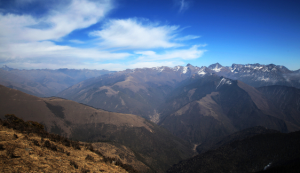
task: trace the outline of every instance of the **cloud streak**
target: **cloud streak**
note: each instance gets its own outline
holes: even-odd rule
[[[78,0],[74,0],[66,6],[60,8],[59,10],[53,9],[49,11],[49,14],[41,18],[35,18],[31,15],[7,14],[0,14],[0,37],[1,41],[10,42],[19,42],[49,40],[57,40],[65,36],[75,30],[85,28],[91,25],[96,23],[103,18],[108,11],[112,9],[112,4],[108,1],[98,1]],[[45,29],[45,25],[48,26]]]
[[[109,20],[103,27],[102,30],[94,31],[90,33],[90,36],[98,37],[101,42],[101,46],[119,47],[131,49],[138,49],[143,48],[141,49],[158,48],[166,48],[177,47],[181,45],[170,41],[179,27],[177,26],[170,26],[166,25],[162,26],[158,26],[158,24],[152,23],[148,21],[143,22],[143,20],[134,19],[130,18],[128,19]]]
[[[179,11],[177,12],[182,13],[185,11],[189,8],[189,2],[188,2],[185,0],[178,0],[177,2],[179,6]]]
[[[200,38],[200,36],[192,35],[189,35],[182,37],[174,39],[177,41],[185,41],[195,39]]]
[[[159,54],[153,51],[141,51],[135,52],[135,54],[140,55],[138,59],[139,61],[143,61],[168,60],[173,59],[190,60],[200,58],[206,50],[200,50],[199,47],[207,46],[205,45],[195,45],[188,49],[180,49],[171,51],[167,51],[163,53]]]
[[[98,69],[121,70],[127,68],[150,67],[163,65],[168,66],[182,65],[185,60],[190,60],[200,58],[206,50],[202,50],[200,45],[184,45],[185,41],[199,38],[199,36],[193,35],[182,36],[180,26],[174,25],[164,25],[139,18],[117,19],[105,19],[107,13],[115,7],[111,0],[66,0],[58,5],[54,5],[41,16],[36,16],[30,13],[14,13],[10,12],[0,13],[0,65],[7,65],[16,68],[48,68],[52,69],[59,68],[89,68]],[[90,38],[83,41],[76,36],[68,37],[70,33],[97,24],[102,21],[105,21],[98,30],[84,32],[84,38]],[[28,3],[41,2],[36,0],[29,0],[25,1],[17,0],[18,5],[23,5]],[[183,8],[187,8],[185,0]],[[121,59],[123,63],[118,63]]]

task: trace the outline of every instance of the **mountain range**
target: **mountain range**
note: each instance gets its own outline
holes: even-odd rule
[[[104,70],[91,70],[85,69],[81,70],[71,69],[64,69],[52,70],[48,69],[26,70],[20,70],[11,68],[7,66],[3,66],[0,70],[0,84],[12,88],[17,89],[26,93],[40,97],[46,97],[55,96],[58,92],[63,90],[77,83],[90,78],[104,74],[111,73],[110,71]]]
[[[26,121],[36,121],[44,125],[45,129],[50,132],[70,138],[74,140],[94,142],[113,142],[127,147],[135,154],[132,160],[136,160],[145,164],[143,170],[162,172],[179,161],[191,157],[194,153],[191,144],[181,139],[174,136],[169,132],[161,127],[136,115],[110,112],[94,108],[72,101],[54,97],[46,98],[41,98],[23,93],[23,92],[0,85],[0,118],[3,119],[5,114],[14,114]]]
[[[152,121],[172,132],[173,134],[194,144],[197,145],[210,140],[219,139],[225,136],[243,129],[255,126],[263,126],[283,132],[292,132],[300,129],[299,119],[300,109],[298,103],[300,98],[299,89],[289,86],[297,84],[295,81],[282,83],[284,76],[292,76],[296,78],[298,71],[289,71],[285,67],[281,66],[270,65],[264,66],[256,64],[252,65],[232,65],[232,67],[224,67],[219,64],[215,64],[208,67],[195,67],[189,64],[185,67],[179,66],[172,68],[166,67],[126,70],[89,79],[79,83],[59,93],[58,96],[72,100],[109,111],[134,114],[143,117]],[[268,78],[272,79],[272,83],[263,79]],[[232,75],[240,80],[230,79]],[[271,92],[275,92],[279,95],[275,96]],[[256,84],[252,86],[249,84]],[[255,88],[254,86],[260,84]]]
[[[208,160],[217,156],[210,150],[218,150],[217,154],[231,152],[232,149],[226,151],[221,148],[235,141],[243,141],[241,147],[247,150],[238,150],[237,158],[241,158],[240,153],[248,154],[249,148],[245,147],[250,137],[262,143],[264,139],[255,139],[255,135],[283,134],[300,131],[300,70],[292,71],[283,66],[273,65],[248,64],[246,65],[234,64],[228,68],[217,63],[206,67],[199,67],[190,65],[184,66],[129,69],[117,72],[61,69],[57,70],[18,70],[7,67],[0,69],[0,83],[6,85],[0,87],[1,96],[0,117],[6,114],[15,114],[26,120],[33,120],[44,124],[47,130],[77,140],[95,142],[108,142],[122,145],[129,148],[134,154],[135,163],[143,167],[136,170],[146,170],[150,172],[164,172],[172,165],[182,160],[190,158],[197,152],[201,155],[195,156],[191,161],[187,160],[186,165],[190,165],[191,169],[186,168],[180,164],[169,170],[199,170],[194,164],[199,163],[199,158]],[[243,169],[232,165],[230,169],[239,171]],[[265,160],[258,169],[249,166],[252,170],[259,171]],[[55,97],[41,98],[35,96],[52,96],[54,93]],[[34,81],[36,85],[31,85],[29,81]],[[219,170],[228,170],[221,166]],[[280,141],[280,137],[274,137]],[[254,128],[258,126],[263,128]]]

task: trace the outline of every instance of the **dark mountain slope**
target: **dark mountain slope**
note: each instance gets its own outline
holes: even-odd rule
[[[257,126],[262,126],[278,130],[283,132],[287,132],[287,128],[285,122],[278,118],[266,114],[259,109],[257,105],[266,101],[259,91],[252,87],[246,91],[241,87],[247,85],[239,81],[236,81],[214,75],[206,75],[208,76],[190,78],[188,82],[177,89],[170,93],[170,98],[164,106],[167,110],[160,115],[163,117],[159,124],[169,130],[175,135],[196,144],[198,144],[212,140],[216,140],[242,129]],[[259,97],[253,100],[249,93],[256,93]]]
[[[173,164],[181,160],[189,157],[193,154],[191,145],[184,141],[173,136],[172,134],[158,126],[138,116],[130,114],[125,114],[109,112],[93,108],[76,102],[58,98],[40,98],[23,93],[19,91],[2,86],[0,86],[0,91],[1,95],[0,102],[0,115],[10,114],[14,114],[25,120],[33,120],[44,124],[48,131],[67,136],[77,140],[92,141],[114,141],[123,145],[129,148],[135,153],[137,158],[154,170],[161,172],[165,170]]]
[[[295,125],[300,126],[300,89],[299,89],[292,87],[282,86],[274,85],[276,86],[261,87],[256,89],[259,91],[264,94],[267,99],[274,105],[273,110],[275,110],[278,112],[277,117],[283,119],[291,124]]]
[[[287,134],[276,132],[272,133],[260,134],[240,140],[236,140],[215,150],[211,150],[202,154],[196,156],[192,158],[181,162],[175,165],[170,169],[166,172],[170,172],[174,173],[178,172],[182,173],[187,172],[196,172],[200,173],[204,172],[225,173],[229,172],[236,173],[244,173],[261,171],[261,170],[274,168],[299,159],[300,149],[299,147],[300,143],[300,132],[298,131]],[[299,167],[296,167],[297,171],[299,171]]]
[[[270,129],[260,126],[256,126],[254,127],[248,128],[234,133],[227,136],[221,139],[215,140],[210,140],[206,142],[203,143],[196,148],[198,153],[201,154],[209,150],[215,150],[220,147],[228,144],[232,142],[237,141],[243,140],[259,134],[265,134],[274,133],[278,133],[278,131]]]

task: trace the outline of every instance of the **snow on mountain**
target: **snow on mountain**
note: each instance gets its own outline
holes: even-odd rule
[[[197,74],[199,75],[203,75],[208,74],[203,70],[205,69],[200,69],[202,70],[199,70]]]
[[[218,63],[217,63],[210,65],[209,67],[207,67],[215,72],[220,72],[223,66]]]
[[[216,89],[217,89],[222,86],[226,84],[227,85],[231,85],[232,83],[230,79],[222,78],[218,85],[217,85]]]
[[[175,71],[177,71],[181,69],[181,66],[176,66],[172,69]]]
[[[270,64],[266,65],[258,64],[259,63],[253,64],[233,64],[230,66],[223,66],[219,63],[215,63],[207,67],[205,66],[199,67],[188,64],[185,66],[176,66],[172,68],[164,66],[159,67],[147,68],[142,68],[126,70],[119,73],[128,73],[141,72],[143,71],[147,73],[172,73],[172,71],[177,74],[181,74],[187,77],[196,74],[200,76],[204,76],[208,74],[214,74],[235,80],[239,80],[245,83],[254,87],[257,87],[271,85],[280,85],[291,86],[295,87],[300,88],[300,70],[292,71],[283,66],[279,65]]]
[[[182,73],[184,74],[187,73],[188,67],[186,65],[183,69]]]

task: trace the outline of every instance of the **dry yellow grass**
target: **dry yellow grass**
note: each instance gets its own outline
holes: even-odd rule
[[[15,172],[79,172],[97,172],[124,173],[127,171],[122,168],[113,164],[104,162],[102,157],[89,150],[84,147],[81,147],[81,150],[76,150],[71,147],[67,147],[61,144],[51,141],[46,138],[43,139],[35,134],[25,134],[19,133],[12,129],[9,129],[1,125],[0,126],[0,172],[14,173]],[[52,151],[52,150],[42,146],[46,140],[49,140],[51,144],[57,145],[57,151]],[[75,168],[77,164],[78,168]]]
[[[115,158],[120,160],[123,164],[127,164],[133,166],[134,169],[140,172],[151,172],[151,169],[146,165],[140,161],[138,160],[133,151],[128,148],[128,147],[121,145],[113,145],[109,143],[101,142],[97,142],[92,144],[94,149],[99,151],[105,156],[111,158]]]

